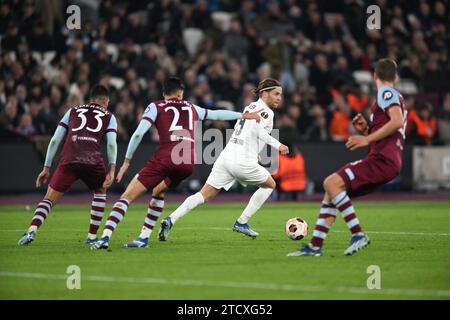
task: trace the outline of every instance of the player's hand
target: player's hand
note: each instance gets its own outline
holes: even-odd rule
[[[120,169],[116,179],[117,182],[120,183],[124,175],[128,169],[130,164],[130,161],[127,159],[126,158]]]
[[[362,147],[368,146],[369,144],[368,138],[365,136],[350,136],[346,144],[346,147],[352,151]]]
[[[281,146],[279,148],[279,152],[283,155],[285,155],[289,153],[289,148],[285,145],[281,144]]]
[[[104,188],[108,189],[112,184],[114,180],[115,170],[115,166],[111,166],[111,167],[108,173],[105,178],[105,180],[103,184],[103,188]]]
[[[38,188],[43,184],[47,183],[49,175],[50,175],[50,170],[48,167],[44,167],[40,174],[38,176],[36,180],[36,188]]]
[[[254,119],[258,124],[261,120],[261,116],[260,118],[259,112],[263,110],[264,109],[259,109],[259,110],[252,112],[247,112],[243,114],[243,119],[249,120],[253,120]]]
[[[359,113],[353,118],[352,122],[356,130],[361,133],[366,133],[366,132],[368,128],[368,124],[366,120],[362,115],[363,114]]]

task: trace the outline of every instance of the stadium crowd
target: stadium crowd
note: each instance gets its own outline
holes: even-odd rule
[[[412,0],[374,1],[381,9],[381,30],[370,30],[366,28],[368,2],[360,0],[318,1],[205,0],[117,1],[0,0],[0,136],[3,141],[32,140],[38,137],[51,135],[64,112],[70,107],[87,101],[89,89],[95,83],[107,85],[112,91],[110,106],[118,121],[118,141],[128,141],[149,101],[161,99],[161,82],[169,75],[179,75],[185,82],[185,98],[203,107],[240,110],[255,98],[252,90],[261,79],[270,76],[281,80],[284,91],[284,106],[276,115],[281,140],[287,144],[303,141],[344,141],[354,132],[350,121],[357,112],[368,113],[374,94],[374,86],[354,73],[371,74],[376,60],[382,57],[394,58],[398,62],[400,79],[404,81],[409,123],[407,142],[420,145],[450,143],[450,63],[449,56],[450,38],[450,7],[447,0],[434,1]],[[66,7],[75,3],[81,7],[81,29],[68,31]],[[225,122],[207,124],[222,129],[231,126]],[[156,130],[148,138],[157,141]]]

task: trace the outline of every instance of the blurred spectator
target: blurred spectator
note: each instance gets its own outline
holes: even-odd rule
[[[323,109],[320,105],[316,105],[312,107],[310,114],[312,120],[311,124],[307,127],[306,131],[303,137],[304,140],[316,142],[324,142],[329,141],[327,122]]]
[[[438,117],[438,130],[440,137],[441,141],[446,144],[450,144],[450,93],[447,93],[445,97],[442,109]]]
[[[19,126],[15,129],[16,133],[25,138],[29,140],[30,140],[37,135],[37,131],[33,124],[31,115],[26,113],[22,115]]]
[[[419,145],[429,145],[436,141],[437,135],[437,123],[436,119],[433,115],[433,107],[428,103],[423,103],[415,109],[411,110],[408,114],[407,134],[409,142]]]
[[[333,104],[329,108],[334,111],[332,117],[329,130],[332,141],[345,141],[349,138],[350,120],[350,108],[341,95],[337,95],[333,97]]]
[[[265,77],[277,77],[283,84],[285,108],[275,112],[288,137],[295,131],[306,141],[343,141],[349,133],[348,118],[357,112],[367,113],[375,93],[373,84],[353,78],[356,71],[373,71],[375,61],[386,56],[396,59],[399,67],[399,78],[412,80],[419,91],[418,101],[433,102],[439,126],[447,120],[445,108],[438,104],[450,89],[449,1],[377,1],[383,15],[382,31],[362,29],[367,17],[364,1],[250,1],[121,1],[103,0],[98,3],[86,1],[82,3],[83,17],[81,30],[67,30],[64,23],[65,1],[7,0],[0,2],[0,109],[2,128],[9,127],[14,133],[23,114],[29,114],[36,131],[43,136],[51,134],[64,111],[73,105],[86,102],[89,89],[95,82],[108,86],[111,93],[110,109],[121,114],[119,121],[119,137],[125,142],[138,124],[140,112],[153,100],[161,99],[161,83],[168,75],[177,75],[185,80],[185,98],[210,109],[220,101],[227,101],[230,109],[241,110],[255,98],[250,89]],[[182,38],[185,28],[199,28],[204,36],[196,53],[190,56]],[[215,18],[217,10],[229,14],[230,20]],[[6,109],[12,95],[18,97],[15,102]],[[436,144],[438,137],[426,142]],[[342,102],[336,103],[336,94]]]
[[[281,200],[289,200],[294,201],[298,200],[299,195],[305,191],[306,185],[306,173],[305,162],[302,154],[294,147],[290,145],[290,152],[286,155],[279,155],[278,165],[278,169],[271,175],[276,179],[277,183],[278,199]]]

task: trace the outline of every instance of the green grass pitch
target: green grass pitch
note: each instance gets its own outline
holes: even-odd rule
[[[231,231],[232,225],[246,204],[208,204],[198,208],[176,224],[167,242],[156,241],[156,231],[152,234],[150,247],[146,249],[123,249],[122,244],[138,235],[145,215],[146,205],[133,205],[113,236],[110,251],[91,251],[84,242],[89,222],[89,205],[57,205],[40,230],[34,243],[27,247],[18,247],[17,241],[27,227],[33,212],[24,210],[24,206],[0,206],[0,299],[450,299],[450,202],[354,202],[363,229],[368,233],[372,243],[368,248],[352,257],[342,256],[351,236],[342,218],[338,218],[325,243],[323,257],[286,257],[287,253],[295,250],[310,239],[319,210],[319,203],[268,203],[251,219],[251,226],[261,234],[256,241]],[[292,241],[284,234],[284,226],[288,218],[303,216],[309,224],[309,236],[301,241]],[[78,265],[81,271],[81,290],[69,290],[66,285],[68,265]],[[371,274],[366,271],[370,265],[379,266],[381,273],[381,289],[368,290],[367,281]],[[164,217],[175,209],[175,204],[168,204],[163,213]],[[105,215],[109,213],[109,205]]]

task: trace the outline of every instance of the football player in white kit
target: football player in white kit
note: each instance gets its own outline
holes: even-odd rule
[[[247,206],[233,226],[232,230],[242,233],[253,238],[257,237],[258,233],[251,229],[248,223],[250,218],[262,205],[272,193],[276,185],[270,173],[258,163],[258,154],[263,148],[267,144],[273,147],[283,154],[288,154],[289,148],[270,135],[273,128],[274,109],[278,108],[282,99],[282,89],[280,83],[273,79],[265,79],[259,83],[255,93],[259,95],[259,100],[252,103],[244,109],[244,113],[258,111],[261,119],[260,124],[253,120],[241,120],[236,123],[234,131],[228,143],[216,161],[206,182],[201,191],[187,198],[172,214],[162,220],[158,236],[161,241],[167,240],[169,231],[178,220],[196,207],[214,198],[222,188],[227,190],[237,181],[243,185],[255,185],[260,188],[252,195]]]

